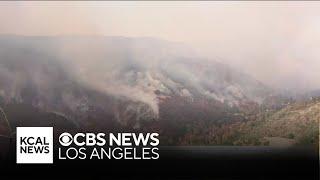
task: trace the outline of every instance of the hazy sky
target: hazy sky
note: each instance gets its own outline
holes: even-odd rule
[[[278,86],[283,84],[292,88],[320,88],[320,2],[197,2],[170,2],[166,1],[158,2],[70,2],[45,2],[0,2],[0,34],[41,35],[56,35],[75,34],[140,37],[147,36],[161,38],[166,40],[183,42],[193,47],[201,54],[242,69],[256,78],[270,85]]]

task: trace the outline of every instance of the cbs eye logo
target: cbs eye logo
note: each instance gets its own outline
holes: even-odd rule
[[[67,146],[71,145],[72,141],[73,143],[73,138],[71,134],[67,133],[62,133],[59,137],[59,141],[62,146]]]

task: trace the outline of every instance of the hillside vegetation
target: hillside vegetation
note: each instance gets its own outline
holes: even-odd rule
[[[229,124],[215,125],[209,123],[203,122],[202,123],[198,122],[197,125],[193,125],[189,131],[184,137],[180,139],[180,143],[185,145],[206,143],[210,145],[239,145],[244,146],[249,145],[260,146],[281,146],[304,145],[313,145],[318,148],[319,142],[319,130],[320,108],[320,100],[314,99],[313,100],[288,104],[287,106],[277,110],[273,110],[265,109],[254,115],[248,116],[241,120]]]
[[[239,125],[238,130],[235,130],[239,136],[238,140],[233,143],[238,144],[280,144],[276,141],[283,141],[283,145],[290,144],[297,144],[295,145],[304,144],[318,144],[319,140],[319,130],[320,108],[320,100],[312,100],[307,102],[299,102],[291,104],[286,107],[274,112],[267,112],[260,114],[259,119],[254,121],[249,121],[245,123]],[[285,139],[287,140],[285,143]]]

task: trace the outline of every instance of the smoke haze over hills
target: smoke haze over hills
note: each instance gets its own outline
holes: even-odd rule
[[[318,144],[318,133],[320,82],[319,60],[320,34],[319,17],[320,2],[144,2],[65,2],[0,2],[0,106],[2,113],[0,120],[0,134],[11,134],[9,127],[24,126],[53,126],[61,130],[68,128],[75,130],[79,128],[86,131],[125,131],[158,132],[161,136],[161,142],[167,145],[263,145],[281,144],[285,145]]]
[[[58,98],[73,111],[83,103],[76,99],[82,99],[88,107],[88,100],[77,93],[81,88],[90,89],[118,98],[123,97],[135,102],[142,102],[150,107],[157,117],[159,113],[159,100],[164,98],[180,96],[192,99],[204,98],[213,100],[231,107],[239,106],[247,101],[261,103],[272,90],[248,75],[215,61],[200,58],[194,55],[180,44],[149,38],[101,37],[90,37],[86,36],[80,37],[68,36],[62,37],[0,36],[0,72],[1,76],[0,81],[0,94],[9,102],[11,98],[22,102],[30,100],[32,104],[42,105],[47,103],[51,105]],[[75,82],[80,87],[73,85]]]
[[[300,91],[316,90],[320,88],[320,72],[319,49],[320,45],[319,2],[232,2],[228,3],[220,2],[0,2],[0,34],[8,34],[42,36],[80,35],[101,36],[148,37],[158,38],[188,45],[199,56],[228,64],[251,75],[255,78],[272,87]]]

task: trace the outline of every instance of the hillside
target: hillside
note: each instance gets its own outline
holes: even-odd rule
[[[287,145],[294,144],[298,145],[311,144],[318,144],[319,140],[319,131],[320,109],[320,100],[311,100],[307,102],[299,102],[291,104],[286,107],[276,111],[272,112],[266,112],[259,114],[258,120],[249,121],[245,123],[241,124],[237,127],[234,127],[234,129],[238,129],[236,132],[239,136],[238,140],[233,143],[238,144],[259,144],[282,145]],[[277,143],[278,140],[284,143]]]
[[[319,141],[315,135],[318,131],[319,111],[319,104],[318,100],[302,101],[277,95],[272,89],[239,70],[213,60],[204,59],[193,55],[188,49],[179,44],[150,38],[100,37],[46,37],[0,36],[0,106],[2,111],[0,115],[0,134],[8,134],[7,119],[14,130],[15,126],[30,126],[45,125],[73,129],[81,129],[91,131],[122,131],[159,132],[161,136],[161,144],[168,145],[272,145],[311,144]],[[301,99],[308,99],[316,93],[313,93]]]
[[[102,37],[72,36],[50,37],[42,36],[38,37],[28,36],[0,36],[0,98],[5,104],[22,104],[37,108],[45,112],[57,112],[85,127],[100,128],[116,124],[130,128],[139,128],[144,120],[160,120],[167,121],[176,120],[180,123],[184,121],[194,121],[205,118],[214,121],[218,119],[229,119],[229,112],[238,111],[248,111],[257,107],[272,90],[250,76],[228,66],[215,61],[201,58],[194,56],[189,49],[180,44],[151,38]],[[192,112],[192,117],[184,116],[185,112]],[[167,107],[179,107],[179,109],[169,108]]]
[[[232,123],[225,123],[218,126],[209,122],[199,121],[196,125],[192,125],[192,128],[180,139],[180,143],[185,145],[192,144],[201,144],[204,142],[211,145],[235,145],[246,146],[250,145],[259,146],[276,146],[309,145],[313,145],[318,149],[319,137],[320,103],[320,99],[314,99],[312,100],[296,102],[289,104],[283,108],[271,110],[267,109],[262,109],[254,114],[245,116],[241,115],[239,116],[239,120]]]

